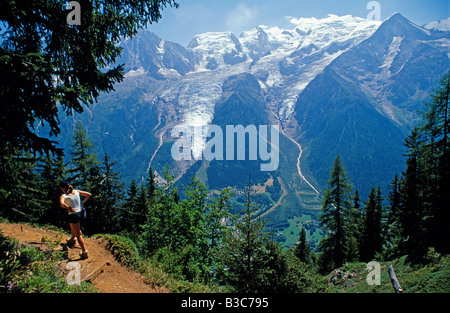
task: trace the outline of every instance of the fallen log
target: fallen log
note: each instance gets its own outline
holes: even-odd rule
[[[396,276],[392,265],[390,265],[389,270],[389,276],[394,289],[396,293],[403,293],[403,290]]]

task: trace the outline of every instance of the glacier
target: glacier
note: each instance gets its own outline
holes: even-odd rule
[[[437,80],[448,67],[449,49],[449,34],[440,30],[442,22],[422,27],[415,25],[398,13],[383,22],[348,16],[329,15],[323,19],[290,17],[291,27],[259,25],[238,35],[228,32],[212,32],[197,34],[186,47],[163,39],[148,31],[142,31],[135,38],[122,41],[123,52],[118,64],[125,64],[125,80],[115,86],[116,91],[105,95],[81,117],[100,148],[119,160],[119,169],[128,183],[133,179],[143,181],[151,167],[158,176],[167,164],[180,187],[193,175],[206,182],[212,191],[227,187],[240,188],[249,181],[245,173],[251,173],[254,184],[263,184],[271,177],[284,194],[271,193],[272,200],[279,201],[265,212],[274,223],[305,209],[320,209],[320,193],[325,186],[333,158],[339,153],[346,161],[346,168],[362,195],[376,183],[388,183],[391,173],[402,171],[402,138],[417,117],[414,113],[427,96]],[[195,161],[203,155],[206,143],[205,132],[213,123],[222,126],[233,124],[278,126],[280,131],[280,169],[271,173],[263,173],[250,163]],[[194,131],[192,151],[193,160],[176,162],[170,154],[173,143],[170,131],[177,126],[187,126]],[[61,117],[65,122],[64,133],[70,133],[75,119]],[[68,135],[64,146],[70,146]]]
[[[143,31],[135,38],[123,42],[124,51],[122,60],[125,65],[125,84],[139,87],[145,95],[146,112],[153,112],[158,118],[156,127],[150,132],[157,139],[158,145],[146,148],[150,167],[155,159],[159,165],[158,150],[164,155],[167,143],[171,141],[170,130],[178,125],[206,130],[216,117],[216,107],[232,95],[224,89],[224,84],[229,78],[246,74],[250,75],[258,82],[265,109],[269,112],[269,119],[264,122],[279,126],[281,133],[299,148],[296,172],[315,194],[320,188],[316,181],[312,184],[311,179],[314,175],[307,171],[310,150],[302,151],[309,143],[304,135],[312,118],[310,111],[300,109],[308,102],[303,95],[321,75],[328,75],[330,69],[334,69],[336,64],[341,64],[334,73],[343,85],[352,84],[371,99],[376,110],[402,129],[409,126],[414,117],[412,110],[404,109],[416,104],[405,103],[403,99],[412,99],[417,104],[427,93],[421,85],[428,86],[429,77],[415,85],[406,84],[407,79],[402,79],[423,64],[410,58],[417,49],[434,48],[437,52],[432,55],[438,65],[444,53],[448,57],[448,35],[440,30],[445,21],[421,27],[414,24],[399,14],[395,14],[384,21],[376,21],[348,15],[340,16],[331,14],[323,18],[304,18],[288,17],[291,27],[260,25],[236,35],[230,32],[208,32],[196,35],[186,47],[161,39],[149,31]],[[205,133],[195,133],[192,150],[194,159],[198,159],[202,154],[206,143]],[[324,105],[334,99],[321,99],[310,105]],[[130,133],[134,148],[137,136]],[[191,165],[171,164],[186,169]],[[132,127],[131,132],[137,131],[138,127]]]
[[[262,25],[242,33],[237,37],[230,32],[208,32],[195,36],[185,49],[196,55],[198,59],[191,70],[186,73],[179,73],[175,68],[167,68],[160,61],[157,72],[168,82],[152,97],[161,99],[166,103],[176,103],[182,111],[181,124],[188,126],[208,126],[214,117],[214,107],[222,95],[221,87],[225,79],[235,74],[250,73],[257,78],[268,102],[268,106],[281,127],[290,120],[298,96],[313,79],[337,57],[355,45],[369,37],[377,30],[381,22],[350,16],[330,15],[322,19],[310,18],[291,18],[292,30]],[[165,40],[160,40],[153,52],[162,60],[167,52]],[[204,146],[205,138],[200,135],[195,140],[193,151],[194,155],[200,155]],[[143,67],[127,71],[126,78],[131,79],[146,72]]]

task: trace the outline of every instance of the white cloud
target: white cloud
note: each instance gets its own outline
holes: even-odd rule
[[[351,26],[356,28],[360,27],[370,27],[374,25],[379,25],[382,23],[380,21],[368,20],[364,18],[348,15],[340,16],[333,14],[329,14],[323,18],[317,18],[313,17],[307,18],[301,17],[299,18],[288,16],[285,17],[288,21],[296,26],[296,28],[300,29],[304,31],[312,30],[318,27],[322,27],[324,25],[336,23],[349,27]]]
[[[257,18],[258,14],[258,8],[254,6],[250,7],[243,3],[239,3],[228,15],[226,21],[226,25],[227,29],[236,35],[238,35],[243,31],[253,28]]]

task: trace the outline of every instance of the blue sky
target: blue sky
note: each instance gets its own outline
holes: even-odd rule
[[[367,9],[367,5],[371,0],[267,0],[176,0],[181,5],[178,9],[167,7],[162,13],[163,17],[158,23],[149,26],[148,30],[152,31],[165,40],[177,42],[186,46],[196,34],[211,31],[231,31],[237,36],[243,31],[259,25],[277,26],[289,28],[294,27],[288,23],[287,16],[294,17],[313,17],[320,18],[325,17],[329,14],[346,15],[352,15],[366,18],[371,11]],[[450,16],[450,0],[379,0],[381,20],[384,20],[397,11],[413,22],[420,26],[432,21],[445,19]]]

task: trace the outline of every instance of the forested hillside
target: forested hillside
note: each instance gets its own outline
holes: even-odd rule
[[[417,268],[431,262],[438,262],[448,253],[449,231],[445,224],[448,219],[446,187],[449,183],[448,138],[448,106],[450,91],[450,73],[446,73],[422,111],[422,119],[404,142],[408,152],[405,158],[407,167],[404,173],[394,173],[389,195],[382,195],[379,187],[374,186],[367,199],[361,199],[346,174],[344,161],[338,154],[332,166],[328,186],[324,193],[320,222],[324,235],[316,252],[312,251],[306,237],[304,228],[298,233],[298,243],[285,248],[275,241],[273,232],[265,226],[267,222],[261,215],[260,206],[252,199],[253,191],[250,176],[247,189],[242,191],[245,196],[244,206],[234,209],[230,200],[232,192],[226,188],[218,194],[212,194],[194,177],[182,192],[173,184],[174,178],[167,167],[163,182],[158,182],[151,169],[147,179],[141,183],[133,182],[126,189],[114,168],[115,162],[106,154],[99,160],[91,141],[82,125],[78,125],[72,136],[72,147],[67,156],[61,153],[36,154],[12,148],[2,155],[1,216],[15,222],[30,222],[66,228],[65,213],[59,205],[59,181],[69,180],[77,188],[89,191],[93,195],[86,207],[87,219],[82,223],[85,234],[116,234],[129,239],[136,245],[140,257],[153,260],[164,271],[180,279],[240,292],[309,292],[326,291],[327,285],[322,280],[332,271],[353,262],[388,261],[402,258],[402,263]]]
[[[42,251],[19,243],[7,234],[0,234],[0,292],[94,292],[86,282],[77,289],[67,286],[56,265],[65,257],[43,246],[57,246],[68,232],[67,211],[60,206],[61,182],[67,181],[76,189],[91,193],[81,225],[83,234],[94,243],[100,237],[125,266],[153,275],[149,282],[174,292],[205,291],[249,293],[388,292],[387,270],[392,264],[405,292],[449,292],[449,191],[450,180],[449,117],[450,73],[448,69],[448,32],[425,30],[397,14],[383,23],[359,18],[330,16],[306,32],[298,28],[286,32],[276,28],[259,28],[243,34],[243,44],[232,33],[211,33],[197,36],[187,49],[146,34],[159,45],[147,48],[155,54],[134,62],[133,48],[123,54],[133,68],[125,72],[125,64],[118,64],[124,48],[119,44],[137,36],[139,30],[160,19],[163,8],[179,5],[173,0],[85,1],[80,14],[82,25],[69,24],[66,0],[48,1],[2,1],[0,7],[0,216],[2,225],[13,223],[42,235],[31,224],[58,231],[58,238],[50,240],[44,236],[33,245],[42,245]],[[198,122],[214,121],[222,125],[241,121],[245,111],[247,122],[264,125],[294,117],[281,132],[280,176],[252,172],[254,163],[200,164],[191,171],[174,170],[175,158],[168,158],[171,141],[163,142],[163,134],[186,116]],[[133,101],[127,115],[115,110],[114,117],[123,117],[117,125],[100,109],[105,127],[114,126],[115,136],[108,137],[116,147],[125,139],[134,152],[130,155],[117,148],[118,155],[98,154],[96,138],[110,133],[99,125],[92,134],[86,124],[75,120],[75,113],[89,121],[102,93],[110,97],[106,104]],[[366,170],[367,159],[373,159],[372,168],[390,169],[384,150],[400,151],[400,135],[387,123],[412,123],[419,117],[404,141],[405,155],[390,156],[405,162],[405,170],[376,176]],[[144,168],[146,178],[125,180],[119,169],[130,161],[137,172]],[[312,166],[300,167],[303,150],[298,139],[306,139],[320,151],[305,147],[305,159],[313,159]],[[137,77],[121,87],[135,86],[120,95],[110,93],[127,77]],[[372,284],[370,264],[378,266],[382,284]],[[381,180],[362,196],[358,190],[378,176]],[[324,167],[315,162],[329,160],[329,181],[324,185]],[[358,144],[341,145],[337,137],[358,138]],[[313,171],[319,170],[323,188],[316,189]],[[71,131],[61,127],[60,117],[75,123]],[[374,137],[378,127],[384,140],[380,150]],[[142,76],[141,60],[156,77]],[[433,68],[425,77],[424,54]],[[137,90],[147,84],[156,89],[150,94]],[[280,228],[289,233],[289,240],[280,240]],[[55,140],[62,137],[70,143],[61,148]],[[369,140],[376,151],[361,149]],[[328,95],[336,102],[313,100]],[[432,93],[429,88],[446,71]],[[346,163],[351,164],[352,176],[347,175]],[[158,167],[158,176],[151,166],[153,160]],[[123,134],[125,124],[134,132]],[[287,89],[280,88],[283,74]],[[241,186],[225,187],[239,180]],[[327,153],[320,149],[332,142]],[[390,180],[388,192],[381,188]],[[215,108],[223,116],[212,116]],[[329,46],[330,33],[336,41]],[[326,117],[330,124],[318,123]],[[318,212],[318,220],[308,217]],[[365,120],[367,113],[377,117]],[[169,104],[176,97],[178,106]],[[48,129],[49,137],[40,133]],[[106,252],[100,244],[97,251]],[[240,71],[241,66],[252,71]]]

